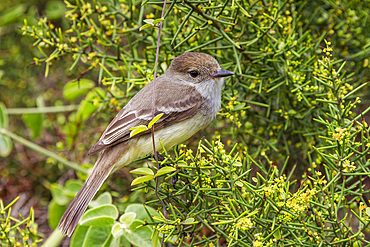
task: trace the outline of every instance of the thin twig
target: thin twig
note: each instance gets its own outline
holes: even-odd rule
[[[156,53],[155,66],[153,83],[152,104],[152,117],[154,120],[155,108],[155,86],[157,71],[157,67],[159,54],[160,38],[162,27],[163,22],[162,20],[159,24],[158,35]],[[163,207],[163,214],[166,219],[168,218],[167,215],[166,205],[165,204],[161,199],[158,194],[158,190],[159,180],[157,176],[156,178],[155,195],[161,203]],[[155,160],[156,160],[157,168],[159,171],[159,165],[155,144],[154,127],[154,123],[151,128],[152,142]],[[163,18],[165,10],[167,0],[164,0],[162,11],[161,18]],[[161,245],[163,247],[165,235],[163,234],[162,238]]]

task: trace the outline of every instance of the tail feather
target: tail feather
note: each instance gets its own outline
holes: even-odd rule
[[[62,217],[58,225],[58,229],[64,234],[68,236],[72,235],[80,219],[91,201],[104,182],[108,177],[112,170],[115,164],[104,164],[104,160],[102,158],[104,151],[103,151],[97,161],[91,173],[86,181],[69,206]]]

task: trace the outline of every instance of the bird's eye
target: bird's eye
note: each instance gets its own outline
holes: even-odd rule
[[[189,72],[191,77],[195,78],[196,77],[200,74],[196,71],[194,70]]]

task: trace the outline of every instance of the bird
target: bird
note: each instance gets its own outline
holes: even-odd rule
[[[155,79],[155,101],[154,116],[163,114],[154,125],[154,138],[157,151],[162,151],[162,144],[166,151],[174,146],[182,143],[207,126],[216,116],[221,106],[221,95],[224,81],[224,77],[235,75],[231,71],[223,70],[215,58],[205,53],[187,52],[173,59],[169,67],[164,74]],[[148,125],[153,118],[152,106],[153,80],[144,87],[126,104],[109,124],[96,144],[88,151],[89,155],[101,152],[87,179],[61,218],[57,228],[64,234],[71,237],[80,219],[91,201],[109,175],[121,168],[131,163],[137,159],[145,157],[153,153],[153,142],[150,129],[130,137],[130,129],[140,125]]]

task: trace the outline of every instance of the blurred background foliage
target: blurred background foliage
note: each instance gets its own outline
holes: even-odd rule
[[[234,71],[236,76],[227,80],[223,93],[223,104],[220,114],[210,127],[189,140],[189,146],[195,148],[199,139],[205,136],[211,139],[219,136],[229,151],[237,142],[236,151],[249,153],[253,159],[260,160],[266,166],[273,164],[281,167],[289,157],[288,170],[297,165],[298,174],[304,174],[313,161],[320,165],[322,161],[311,146],[319,147],[325,144],[325,139],[318,137],[327,131],[324,125],[312,120],[331,111],[328,101],[335,99],[328,95],[327,86],[321,77],[324,70],[318,60],[323,56],[335,57],[334,67],[340,70],[340,91],[343,96],[370,79],[369,66],[370,42],[369,1],[348,0],[342,1],[186,1],[169,1],[165,11],[164,27],[162,31],[158,75],[163,74],[173,58],[185,52],[193,51],[209,53],[218,60],[222,68]],[[70,161],[90,168],[96,157],[86,155],[87,151],[98,139],[109,121],[128,101],[132,96],[153,78],[157,32],[157,28],[151,27],[139,30],[144,25],[160,17],[163,2],[159,1],[117,1],[113,0],[95,1],[6,1],[0,7],[0,100],[6,106],[9,117],[9,131],[30,140]],[[16,210],[26,215],[33,206],[37,215],[44,215],[36,219],[41,233],[50,234],[46,213],[51,198],[58,198],[58,185],[75,177],[74,172],[52,157],[46,158],[38,152],[32,151],[17,141],[13,141],[11,152],[7,157],[0,157],[0,197],[9,204],[16,195],[20,195]],[[145,202],[148,195],[138,192],[129,194],[131,175],[123,169],[114,175],[103,187],[111,191],[117,201],[121,211],[131,202]],[[353,113],[348,111],[348,118],[353,118],[364,112],[362,118],[368,122],[369,89],[365,87],[351,96],[362,97]],[[84,179],[86,175],[80,171],[79,178]],[[70,189],[65,196],[72,197]],[[317,100],[327,96],[326,101]],[[56,222],[49,224],[54,228]],[[294,179],[303,179],[297,175]]]

